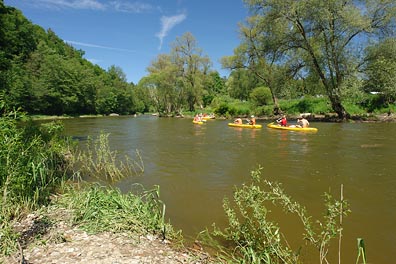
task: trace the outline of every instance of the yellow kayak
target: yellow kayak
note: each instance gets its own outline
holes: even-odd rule
[[[268,128],[283,130],[297,131],[306,132],[316,132],[319,130],[316,128],[310,127],[306,128],[296,127],[285,126],[281,126],[272,122],[267,125]]]
[[[262,125],[255,124],[257,125],[242,124],[228,123],[228,126],[234,127],[249,128],[255,129],[256,128],[262,128]]]
[[[191,121],[195,124],[197,124],[201,125],[205,122],[199,121]]]

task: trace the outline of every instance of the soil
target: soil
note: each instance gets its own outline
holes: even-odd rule
[[[20,233],[21,237],[19,241],[19,252],[7,257],[0,257],[0,263],[13,263],[36,264],[52,263],[72,264],[76,263],[105,264],[113,263],[114,264],[167,263],[171,264],[190,263],[202,264],[207,263],[215,263],[208,254],[202,251],[198,244],[193,248],[177,247],[168,241],[152,235],[136,235],[125,233],[117,233],[107,232],[95,234],[90,234],[78,228],[70,225],[68,219],[69,214],[66,209],[60,211],[52,212],[48,215],[36,214],[29,214],[23,220],[19,221],[14,225],[14,229]]]

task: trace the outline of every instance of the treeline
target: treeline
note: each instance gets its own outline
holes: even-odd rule
[[[0,92],[7,106],[15,108],[20,108],[31,114],[64,115],[89,114],[107,114],[111,113],[130,114],[139,111],[144,111],[134,99],[133,83],[127,83],[125,75],[119,67],[113,66],[106,71],[83,58],[84,52],[73,48],[57,36],[51,29],[45,30],[27,20],[19,10],[11,7],[6,7],[1,1],[0,10]]]
[[[156,112],[166,115],[172,115],[205,110],[228,116],[253,114],[260,115],[300,112],[325,113],[334,112],[342,119],[348,119],[351,114],[358,115],[373,112],[395,112],[396,88],[396,5],[392,0],[374,1],[365,4],[352,1],[334,1],[326,5],[319,0],[283,1],[244,1],[251,14],[239,27],[241,42],[234,50],[234,55],[224,57],[221,61],[223,68],[231,70],[229,77],[222,77],[213,69],[211,59],[203,53],[193,35],[188,32],[175,40],[169,53],[158,55],[147,68],[148,74],[136,84],[128,83],[121,68],[113,66],[105,70],[83,58],[84,52],[65,43],[51,29],[45,30],[27,20],[17,9],[0,4],[0,93],[7,106],[22,109],[31,114],[63,115]]]

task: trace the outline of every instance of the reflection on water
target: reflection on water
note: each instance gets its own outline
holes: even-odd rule
[[[263,122],[263,129],[249,129],[229,127],[226,120],[211,120],[202,125],[193,125],[190,119],[160,118],[148,116],[134,117],[120,117],[64,120],[66,134],[79,138],[99,135],[100,131],[108,132],[111,148],[123,154],[134,155],[137,148],[140,152],[145,166],[145,173],[143,177],[125,179],[116,185],[125,192],[131,190],[133,183],[138,182],[149,188],[154,185],[159,185],[162,200],[167,204],[167,216],[175,227],[183,229],[183,235],[194,237],[197,233],[215,222],[221,225],[225,223],[222,202],[223,197],[231,197],[234,188],[249,180],[250,171],[259,166],[263,167],[262,175],[272,181],[281,182],[286,192],[307,207],[308,212],[315,217],[320,217],[323,212],[323,192],[330,192],[338,198],[340,185],[344,184],[344,197],[350,201],[352,213],[344,219],[343,262],[348,263],[356,262],[356,238],[361,237],[365,239],[369,262],[374,263],[390,263],[396,241],[396,227],[394,223],[396,216],[396,165],[394,158],[396,124],[342,124],[316,123],[310,124],[320,129],[316,134],[268,129]],[[290,220],[289,215],[280,219],[282,230],[288,232],[290,242],[296,247],[304,244],[300,233],[294,233],[302,226]]]

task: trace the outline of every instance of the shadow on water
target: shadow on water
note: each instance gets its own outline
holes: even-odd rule
[[[316,218],[323,214],[323,193],[330,192],[338,198],[340,185],[344,184],[344,196],[350,202],[352,212],[344,221],[343,260],[347,263],[355,263],[357,254],[356,240],[359,236],[365,239],[368,259],[371,263],[390,263],[396,241],[396,227],[394,223],[396,216],[396,164],[394,160],[394,150],[396,146],[396,124],[350,124],[314,123],[310,125],[319,128],[318,133],[303,133],[268,129],[263,122],[263,129],[247,129],[228,127],[226,120],[210,120],[201,126],[192,124],[191,119],[159,118],[148,116],[134,117],[114,117],[90,119],[73,119],[64,121],[66,133],[80,140],[85,140],[87,136],[96,137],[102,131],[110,134],[110,147],[122,154],[127,154],[133,157],[137,149],[142,156],[146,172],[142,177],[129,178],[117,183],[117,187],[126,192],[131,190],[133,183],[140,183],[149,188],[155,185],[160,185],[161,199],[167,204],[167,216],[177,229],[182,229],[185,236],[194,238],[196,234],[215,222],[220,225],[226,224],[222,204],[223,197],[231,197],[234,187],[250,180],[250,171],[256,169],[259,165],[263,167],[262,176],[270,180],[280,182],[287,193],[300,203],[306,206],[308,211]],[[304,243],[301,234],[294,231],[300,228],[299,223],[293,223],[288,216],[282,216],[279,220],[281,227],[288,235],[288,241],[297,241],[293,245],[297,246]]]

